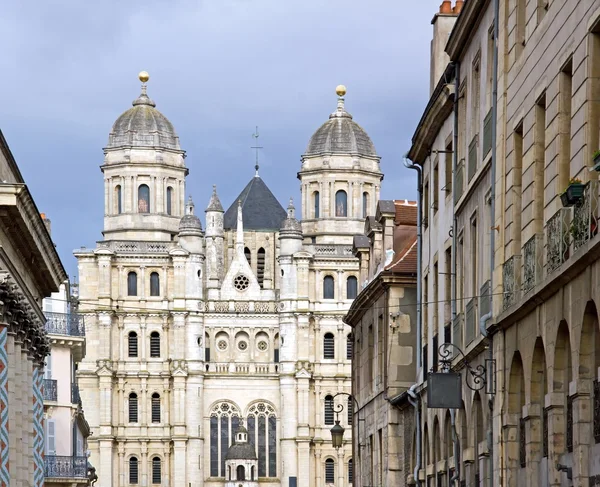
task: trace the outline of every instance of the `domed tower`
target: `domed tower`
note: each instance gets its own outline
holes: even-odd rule
[[[353,235],[362,233],[364,229],[364,217],[375,213],[376,202],[379,198],[380,186],[383,175],[380,169],[380,159],[370,138],[363,128],[359,126],[345,108],[345,100],[346,88],[341,85],[335,89],[338,96],[337,109],[330,115],[328,120],[314,133],[302,158],[302,167],[298,174],[301,183],[302,205],[302,229],[306,243],[343,243],[352,244]]]
[[[225,487],[258,487],[258,479],[257,474],[258,470],[257,463],[257,457],[254,446],[248,442],[248,432],[244,426],[240,425],[236,433],[234,442],[229,448],[225,460],[227,476],[226,478]]]
[[[156,104],[148,97],[146,83],[150,77],[147,72],[141,72],[139,78],[142,83],[141,95],[132,102],[133,107],[124,112],[113,124],[107,145],[104,149],[104,163],[101,167],[105,182],[105,203],[104,234],[105,240],[136,240],[169,241],[178,233],[180,220],[184,214],[185,177],[188,171],[184,163],[185,153],[180,147],[179,139],[170,121],[156,109]]]

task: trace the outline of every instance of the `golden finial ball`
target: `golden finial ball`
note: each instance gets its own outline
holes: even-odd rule
[[[146,83],[149,79],[149,73],[146,71],[141,71],[138,75],[139,80],[143,83]]]
[[[336,94],[341,97],[345,95],[347,91],[345,86],[343,85],[338,85],[336,88]]]

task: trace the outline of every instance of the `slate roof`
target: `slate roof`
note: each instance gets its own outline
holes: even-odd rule
[[[227,210],[224,216],[224,229],[237,229],[237,213],[238,201],[242,201],[242,211],[244,230],[279,230],[283,222],[287,217],[287,213],[264,182],[259,176],[254,176],[248,184]]]
[[[114,148],[126,146],[137,147],[162,147],[171,149],[180,150],[179,139],[170,121],[160,112],[155,107],[155,103],[144,92],[132,103],[133,107],[121,114],[113,125],[109,137],[107,148]]]
[[[247,443],[234,443],[228,450],[226,457],[226,460],[256,460],[257,458],[256,453],[254,448],[251,444]]]

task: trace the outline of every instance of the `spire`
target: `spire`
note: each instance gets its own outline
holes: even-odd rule
[[[223,213],[224,211],[220,201],[217,194],[216,185],[213,185],[213,190],[212,195],[207,208],[205,211],[206,212],[212,211],[219,212]]]
[[[244,256],[244,245],[243,224],[242,205],[241,200],[238,200],[237,220],[236,243],[236,250],[240,256]]]
[[[186,207],[185,214],[188,215],[193,215],[195,206],[192,199],[192,196],[190,195],[187,202]]]
[[[341,117],[348,118],[352,118],[352,116],[346,111],[345,106],[345,99],[344,97],[347,91],[345,85],[338,85],[336,88],[336,94],[338,95],[337,110],[331,114],[329,118]]]
[[[149,74],[145,71],[141,71],[138,76],[139,79],[142,83],[140,96],[135,100],[134,100],[132,104],[133,106],[142,105],[148,105],[154,107],[156,106],[155,102],[148,97],[147,92],[147,84],[146,84],[149,79]]]
[[[295,207],[293,203],[293,199],[291,196],[289,202],[287,209],[288,220],[289,219],[295,219]]]
[[[295,207],[293,203],[293,198],[290,199],[287,209],[287,217],[282,223],[280,230],[280,236],[288,236],[293,235],[293,239],[297,236],[301,235],[301,225],[298,221],[295,216]]]
[[[258,146],[257,145],[250,148],[255,149],[255,177],[259,177],[259,149],[261,149],[264,147]],[[254,134],[252,135],[257,143],[259,135],[258,128],[256,125],[256,129]]]

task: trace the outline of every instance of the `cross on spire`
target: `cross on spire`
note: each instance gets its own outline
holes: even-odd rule
[[[259,177],[259,150],[264,148],[262,146],[258,146],[256,145],[251,147],[251,149],[255,149],[255,177]],[[258,142],[259,134],[258,130],[258,126],[256,126],[256,128],[255,133],[251,136],[256,140],[255,144],[259,143]]]

